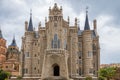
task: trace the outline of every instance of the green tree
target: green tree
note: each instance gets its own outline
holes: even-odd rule
[[[86,80],[92,80],[92,77],[89,76],[84,79]]]
[[[116,73],[116,68],[112,67],[106,67],[108,68],[103,68],[99,70],[99,76],[106,78],[108,79],[106,80],[110,80]]]
[[[4,80],[8,78],[9,78],[10,74],[11,73],[1,70],[0,71],[0,80]]]
[[[17,76],[17,80],[21,80],[22,78],[22,76]]]
[[[99,75],[98,80],[105,80],[105,78],[101,76],[100,77]]]

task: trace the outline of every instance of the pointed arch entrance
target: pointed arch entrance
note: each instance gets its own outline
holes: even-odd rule
[[[53,66],[53,76],[60,76],[60,69],[59,65],[55,64]]]

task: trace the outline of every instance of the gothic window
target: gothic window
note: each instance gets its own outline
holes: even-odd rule
[[[39,61],[38,59],[38,63],[39,65]]]
[[[11,50],[13,49],[11,48],[10,48]]]
[[[56,33],[54,36],[54,40],[57,41],[58,37]]]
[[[78,47],[81,47],[81,43],[79,41],[78,43]]]
[[[82,70],[83,69],[79,68],[79,75],[82,75]]]
[[[93,50],[96,50],[96,46],[97,45],[93,44]]]
[[[91,68],[89,68],[89,73],[92,74],[93,73],[93,69]]]
[[[27,74],[28,73],[28,69],[26,68],[22,70],[25,71],[23,72]]]
[[[65,39],[64,44],[64,49],[67,49],[67,44]]]
[[[36,55],[35,53],[34,57],[38,56]]]
[[[25,73],[25,69],[23,69],[23,73]]]
[[[29,52],[27,52],[26,55],[26,57],[29,57]]]
[[[28,73],[28,69],[26,69],[26,73]]]
[[[58,48],[60,48],[60,40],[58,40]]]
[[[38,72],[39,74],[39,70],[38,68]]]
[[[94,76],[96,72],[95,71],[94,69],[93,72]]]
[[[57,27],[57,22],[55,20],[54,27]]]
[[[8,66],[5,67],[8,68]]]
[[[53,39],[51,43],[52,47],[53,49],[54,47],[54,43]]]
[[[82,60],[79,60],[79,64],[82,65]]]
[[[92,57],[93,55],[91,51],[88,51],[88,57]]]
[[[18,65],[14,64],[14,70],[17,70],[17,66]]]
[[[77,68],[77,73],[79,73],[79,70]]]
[[[82,51],[78,52],[78,56],[80,60],[82,57],[82,52],[80,52]]]
[[[52,48],[60,48],[60,40],[58,38],[57,33],[56,35],[55,33],[54,38],[51,43],[52,44]]]
[[[54,16],[54,20],[57,21],[57,16]]]
[[[57,48],[57,44],[58,40],[57,34],[55,34],[54,37],[54,48]]]
[[[36,70],[36,67],[33,69]]]
[[[57,48],[57,44],[55,42],[54,47],[55,48]]]

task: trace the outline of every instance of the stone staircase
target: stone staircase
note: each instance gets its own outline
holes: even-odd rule
[[[60,76],[53,76],[49,77],[42,80],[69,80],[65,78]]]

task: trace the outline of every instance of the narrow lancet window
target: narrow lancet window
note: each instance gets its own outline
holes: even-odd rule
[[[60,40],[58,38],[57,34],[55,34],[53,39],[51,43],[52,44],[52,48],[60,48]]]

